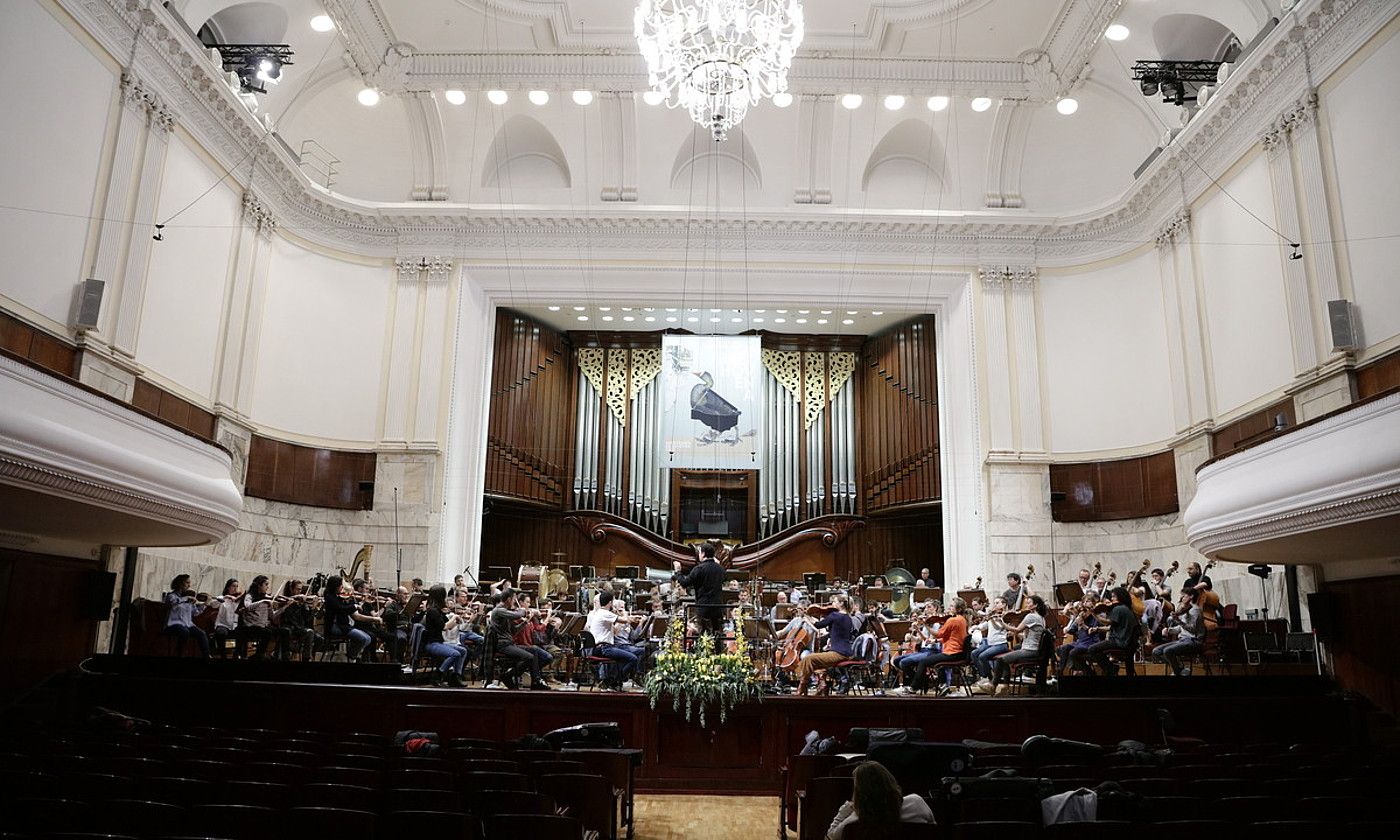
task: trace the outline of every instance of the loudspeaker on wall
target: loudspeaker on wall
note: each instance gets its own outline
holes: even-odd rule
[[[1336,596],[1332,593],[1324,591],[1308,593],[1307,598],[1310,621],[1318,636],[1326,641],[1334,640],[1338,632],[1338,608]]]
[[[105,284],[104,281],[92,278],[83,281],[79,286],[78,295],[72,327],[77,330],[89,330],[97,328]]]
[[[1359,348],[1359,341],[1357,333],[1357,323],[1353,306],[1349,300],[1341,299],[1327,302],[1332,351],[1351,351]]]
[[[84,573],[79,583],[77,597],[79,618],[95,621],[104,621],[109,619],[114,605],[113,601],[116,581],[116,573],[107,571],[93,570]]]

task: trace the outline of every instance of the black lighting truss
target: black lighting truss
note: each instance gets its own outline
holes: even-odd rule
[[[243,92],[266,93],[266,80],[279,80],[283,66],[292,64],[291,57],[295,54],[290,46],[285,44],[268,45],[250,44],[219,44],[214,47],[221,53],[223,71],[236,73],[240,78]],[[260,78],[260,72],[268,79]]]
[[[1195,102],[1199,87],[1216,81],[1221,62],[1202,60],[1185,61],[1179,60],[1138,60],[1133,67],[1133,80],[1139,82],[1142,95],[1150,97],[1160,91],[1165,102],[1180,105],[1187,101]]]

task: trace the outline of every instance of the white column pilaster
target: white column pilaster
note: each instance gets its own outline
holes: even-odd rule
[[[103,210],[98,244],[90,275],[106,282],[112,299],[119,290],[121,257],[132,227],[122,223],[129,215],[140,143],[146,128],[148,106],[146,90],[134,73],[124,72],[121,77],[121,92],[122,106],[119,114],[116,143]],[[110,332],[115,321],[115,306],[104,307],[98,332]]]
[[[259,200],[250,192],[244,192],[241,221],[235,243],[223,314],[214,385],[214,400],[216,408],[224,412],[236,412],[235,405],[238,380],[244,356],[249,312],[254,303],[251,299],[253,268],[259,244],[258,229],[265,219],[271,223],[271,216]]]
[[[1295,375],[1302,375],[1316,368],[1318,360],[1317,341],[1307,277],[1303,261],[1291,259],[1292,249],[1280,242],[1284,289],[1288,313]],[[1281,121],[1276,121],[1261,137],[1269,165],[1277,223],[1280,230],[1290,235],[1299,230],[1297,207],[1297,194],[1286,127]]]
[[[1178,282],[1175,269],[1175,238],[1170,225],[1156,237],[1156,249],[1163,302],[1175,431],[1182,432],[1191,425],[1191,417],[1181,312],[1179,299]]]
[[[449,304],[454,268],[452,259],[438,258],[430,261],[423,290],[416,371],[418,375],[411,443],[418,447],[436,447],[440,445],[439,429],[443,392],[443,376],[446,352],[445,344],[449,322]]]
[[[169,135],[174,123],[173,111],[154,101],[149,110],[149,124],[136,193],[135,207],[132,214],[132,234],[128,245],[112,339],[112,348],[129,357],[135,357],[142,313],[151,245]]]
[[[803,93],[798,102],[797,166],[795,172],[794,204],[828,204],[832,203],[831,186],[831,145],[835,97]]]
[[[1014,364],[1012,368],[1014,379],[1016,448],[1022,452],[1039,453],[1045,451],[1042,415],[1041,377],[1036,299],[1038,283],[1038,272],[1034,267],[1015,269],[1009,272],[1007,294],[1012,324],[1012,347],[1014,351]]]
[[[239,415],[248,416],[251,412],[251,405],[260,351],[260,339],[271,258],[272,243],[277,221],[264,209],[254,240],[255,248],[251,259],[248,289],[248,307],[244,330],[243,351],[239,360],[238,376],[234,393],[234,408]]]
[[[1009,453],[1015,446],[1012,407],[1011,355],[1008,340],[1007,313],[1007,291],[1009,272],[1002,268],[980,268],[978,275],[981,292],[981,309],[985,342],[986,376],[985,382],[988,416],[989,437],[988,446],[990,454]]]
[[[1184,211],[1170,223],[1176,228],[1172,234],[1174,245],[1172,252],[1177,282],[1178,304],[1182,324],[1183,348],[1191,425],[1195,426],[1205,423],[1215,416],[1207,369],[1207,352],[1204,313],[1201,307],[1190,214]]]
[[[406,445],[409,437],[409,421],[413,373],[412,368],[413,352],[417,335],[421,278],[426,268],[426,258],[412,257],[395,260],[396,280],[392,321],[393,325],[383,421],[382,442],[393,445]]]
[[[1317,92],[1310,92],[1285,118],[1290,143],[1296,160],[1304,225],[1302,236],[1307,245],[1304,249],[1305,259],[1312,273],[1313,285],[1318,298],[1312,310],[1319,340],[1318,349],[1323,357],[1331,354],[1331,344],[1326,331],[1320,327],[1327,322],[1326,302],[1344,298],[1341,282],[1326,189],[1324,163],[1319,140]]]

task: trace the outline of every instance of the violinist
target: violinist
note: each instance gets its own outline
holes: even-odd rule
[[[407,587],[401,586],[397,587],[394,594],[385,605],[380,616],[384,623],[384,628],[394,637],[394,643],[396,651],[403,651],[407,649],[412,622],[417,617],[404,614],[410,597]]]
[[[985,620],[972,629],[981,631],[983,638],[980,644],[974,649],[971,659],[974,669],[989,689],[993,659],[1010,650],[1006,626],[1003,619],[1007,604],[1002,597],[992,599],[992,604]]]
[[[927,686],[927,671],[932,666],[937,666],[940,662],[964,659],[969,631],[966,616],[966,605],[962,598],[953,597],[948,605],[948,614],[935,632],[935,637],[939,644],[939,651],[927,657],[915,666],[910,684],[895,689],[896,694],[907,695],[924,690]],[[900,668],[907,677],[910,673],[905,666]]]
[[[225,658],[228,640],[236,637],[238,626],[238,611],[243,593],[240,581],[235,578],[230,578],[226,582],[219,598],[218,614],[216,618],[213,635],[214,649],[220,658]]]
[[[377,593],[370,581],[356,579],[353,585],[355,596],[359,603],[359,609],[354,620],[354,627],[362,631],[372,639],[367,649],[371,653],[381,649],[388,651],[392,657],[397,658],[397,652],[394,647],[395,637],[386,627]]]
[[[913,652],[896,657],[891,664],[899,673],[901,681],[906,684],[912,681],[916,673],[932,656],[936,655],[934,630],[936,618],[935,605],[933,601],[927,601],[922,612],[915,616],[906,640],[913,647]]]
[[[460,617],[456,627],[458,632],[457,642],[468,649],[468,660],[475,659],[484,650],[485,638],[482,634],[476,631],[476,625],[481,616],[479,605],[472,601],[472,596],[464,590],[459,590],[455,596],[454,612]]]
[[[1100,624],[1094,611],[1098,604],[1098,598],[1088,590],[1082,600],[1076,604],[1071,604],[1066,611],[1070,617],[1065,634],[1072,636],[1072,640],[1058,647],[1056,651],[1058,675],[1063,676],[1070,667],[1086,673],[1090,671],[1087,659],[1087,651],[1099,640],[1093,628]]]
[[[487,687],[503,687],[514,690],[520,688],[520,678],[526,672],[531,673],[531,690],[548,690],[548,686],[544,684],[540,668],[540,661],[534,652],[516,643],[514,638],[517,628],[526,622],[528,615],[524,610],[517,609],[516,593],[507,591],[492,597],[495,605],[489,616],[487,629],[495,655],[509,660],[512,664],[499,682],[492,682]]]
[[[1188,608],[1173,615],[1168,619],[1163,633],[1166,640],[1152,649],[1151,656],[1165,662],[1176,676],[1189,676],[1190,670],[1183,664],[1183,659],[1188,659],[1202,652],[1206,635],[1205,617],[1201,605],[1192,602]]]
[[[554,654],[546,649],[551,637],[552,631],[544,614],[540,610],[529,607],[528,596],[521,596],[525,599],[521,604],[527,618],[518,628],[513,638],[514,643],[536,657],[541,671],[549,666],[554,661]]]
[[[1046,604],[1040,596],[1032,595],[1029,598],[1031,609],[1016,627],[1008,629],[1008,636],[1023,637],[1020,648],[998,657],[995,661],[991,682],[994,695],[999,696],[1006,691],[1013,665],[1035,662],[1041,655],[1041,645],[1051,643],[1045,639],[1046,629],[1045,616],[1047,612]]]
[[[595,644],[593,650],[595,654],[612,660],[617,664],[620,673],[610,682],[622,684],[625,689],[631,685],[631,677],[635,673],[638,663],[638,657],[623,646],[617,644],[615,628],[624,621],[613,609],[614,598],[611,591],[603,591],[598,595],[596,607],[588,614],[586,622],[586,632],[593,636]]]
[[[299,579],[290,579],[284,584],[279,599],[281,606],[273,612],[278,624],[274,631],[280,660],[289,661],[293,646],[300,649],[304,660],[311,660],[315,644],[314,613],[307,602],[308,598],[305,592],[305,584]]]
[[[1116,667],[1108,658],[1108,652],[1113,651],[1122,652],[1128,676],[1136,674],[1133,658],[1142,625],[1131,607],[1131,597],[1126,587],[1119,586],[1112,590],[1113,605],[1109,612],[1108,626],[1095,627],[1096,632],[1106,633],[1106,638],[1090,647],[1087,652],[1089,660],[1096,664],[1105,676],[1116,674]]]
[[[855,626],[850,614],[852,608],[850,600],[844,596],[837,596],[837,609],[829,613],[814,625],[817,630],[827,630],[827,651],[814,653],[804,658],[797,664],[795,672],[799,695],[804,696],[808,693],[810,678],[816,671],[824,670],[851,657],[854,651]]]
[[[467,649],[459,644],[454,644],[447,641],[456,629],[459,617],[449,609],[445,587],[433,586],[428,593],[426,610],[423,619],[422,643],[424,652],[431,658],[440,660],[435,681],[459,687],[465,685],[463,677],[467,655]]]
[[[163,600],[168,610],[166,624],[163,633],[178,638],[177,651],[183,653],[184,641],[190,638],[194,640],[201,656],[207,659],[210,655],[209,639],[205,631],[194,624],[194,616],[213,607],[207,601],[207,595],[204,601],[190,588],[190,574],[181,574],[172,579],[170,591],[164,594]]]
[[[326,633],[328,639],[346,638],[346,654],[348,661],[357,662],[362,651],[371,641],[369,635],[362,630],[352,627],[352,620],[359,621],[369,620],[369,617],[362,614],[340,576],[334,575],[327,578],[323,597]]]

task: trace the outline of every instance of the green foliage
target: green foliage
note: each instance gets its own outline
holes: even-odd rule
[[[741,703],[758,699],[760,695],[756,672],[749,658],[746,640],[738,633],[734,652],[717,652],[714,639],[706,633],[697,640],[691,653],[684,652],[685,625],[682,617],[676,616],[669,625],[654,667],[648,675],[645,686],[653,710],[663,695],[671,695],[673,711],[680,711],[683,703],[687,721],[698,715],[700,726],[705,726],[707,707],[718,706],[721,722],[726,722],[729,711]]]

